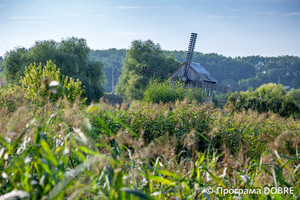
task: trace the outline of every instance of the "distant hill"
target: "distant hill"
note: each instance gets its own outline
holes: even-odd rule
[[[278,83],[278,82],[286,86],[289,86],[296,89],[300,87],[300,58],[295,56],[264,57],[260,56],[234,57],[227,57],[215,53],[205,54],[198,52],[194,53],[193,61],[199,63],[215,77],[221,85],[229,85],[232,92],[239,89],[239,80],[241,83],[241,89],[245,90],[251,87],[254,89],[262,84],[271,82]],[[112,92],[112,68],[115,68],[114,85],[116,85],[119,76],[122,70],[122,61],[126,56],[127,49],[109,49],[107,50],[92,50],[89,57],[94,60],[98,60],[105,64],[105,72],[107,80],[107,84],[104,86],[107,92]],[[178,61],[183,62],[186,56],[186,51],[165,51],[166,55],[174,54],[175,57]]]

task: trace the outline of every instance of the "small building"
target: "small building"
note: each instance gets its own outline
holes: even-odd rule
[[[203,67],[200,63],[192,62],[189,64],[186,63],[188,62],[184,62],[173,74],[171,77],[172,80],[180,79],[187,84],[196,84],[205,85],[203,84],[214,86],[212,85],[216,85],[218,81]]]

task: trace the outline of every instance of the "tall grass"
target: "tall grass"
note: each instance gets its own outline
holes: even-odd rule
[[[273,194],[241,195],[242,199],[299,199],[300,172],[299,151],[300,120],[282,118],[272,113],[260,114],[254,111],[233,112],[221,111],[208,104],[203,105],[186,100],[160,104],[135,102],[130,105],[114,106],[100,102],[84,108],[78,99],[73,103],[64,99],[53,102],[49,101],[38,106],[22,103],[21,99],[10,108],[6,104],[0,108],[2,115],[0,119],[1,128],[0,147],[0,198],[17,197],[31,199],[234,199],[236,195],[230,194],[207,194],[205,187],[240,188],[261,188],[268,186],[294,187],[294,194]]]

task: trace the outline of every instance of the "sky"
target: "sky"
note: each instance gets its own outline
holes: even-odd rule
[[[58,42],[72,36],[86,39],[90,49],[129,48],[133,40],[145,40],[149,39],[156,43],[159,43],[164,50],[187,50],[191,32],[198,33],[195,51],[206,53],[216,53],[231,57],[256,55],[267,56],[276,56],[289,55],[300,56],[300,0],[0,0],[0,56],[4,56],[6,52],[19,47],[31,48],[36,41],[53,39]]]

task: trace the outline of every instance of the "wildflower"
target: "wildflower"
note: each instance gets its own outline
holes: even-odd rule
[[[63,154],[66,155],[70,153],[70,152],[69,148],[65,148]]]
[[[61,84],[57,81],[53,81],[55,80],[51,81],[49,84],[49,87],[53,87],[58,86]]]
[[[8,179],[8,175],[4,172],[2,172],[2,176],[4,179]]]
[[[4,158],[4,160],[8,160],[8,153],[5,153],[3,160]]]

